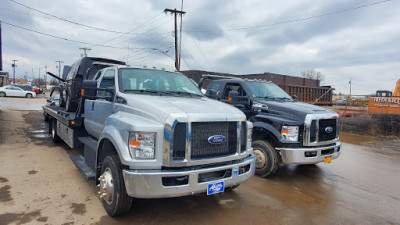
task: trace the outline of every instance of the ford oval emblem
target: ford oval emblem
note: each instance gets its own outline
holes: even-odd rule
[[[333,132],[334,128],[330,126],[329,126],[325,128],[325,132],[329,134]]]
[[[221,144],[225,142],[226,141],[226,137],[222,135],[212,135],[214,136],[210,136],[208,139],[208,142],[211,144]]]

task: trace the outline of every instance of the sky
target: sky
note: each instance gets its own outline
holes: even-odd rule
[[[302,72],[313,69],[325,75],[321,85],[329,85],[335,88],[335,93],[362,95],[372,94],[377,90],[393,90],[396,82],[400,77],[400,0],[289,0],[271,1],[249,0],[115,0],[111,1],[107,0],[0,0],[0,18],[2,31],[3,53],[3,70],[13,75],[12,60],[16,60],[16,77],[38,77],[39,73],[43,76],[45,70],[58,74],[58,61],[62,61],[61,68],[65,65],[70,65],[81,57],[86,47],[88,56],[103,57],[125,61],[131,66],[174,70],[174,16],[169,13],[163,13],[166,8],[186,11],[182,18],[181,47],[181,70],[200,70],[241,75],[268,72],[300,77]],[[178,29],[180,29],[180,16],[178,16]]]

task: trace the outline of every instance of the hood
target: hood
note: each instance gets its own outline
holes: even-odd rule
[[[161,124],[164,124],[168,121],[172,122],[178,120],[182,122],[197,121],[232,121],[245,120],[245,115],[239,110],[227,104],[206,97],[174,96],[144,95],[138,94],[121,94],[119,95],[127,100],[127,110],[132,111],[137,115],[144,117],[150,120],[157,121]]]
[[[322,114],[331,115],[336,113],[332,111],[322,107],[301,102],[297,102],[282,100],[272,100],[254,99],[254,103],[258,103],[267,107],[262,107],[262,112],[267,113],[275,114],[278,116],[283,117],[289,119],[297,118],[303,121],[307,114]]]

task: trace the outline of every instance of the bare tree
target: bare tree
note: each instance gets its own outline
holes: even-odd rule
[[[310,69],[312,70],[302,71],[301,73],[301,77],[310,79],[319,80],[321,84],[325,79],[325,75],[321,72],[314,69]]]

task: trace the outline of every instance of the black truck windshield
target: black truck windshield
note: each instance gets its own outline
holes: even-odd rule
[[[187,77],[182,74],[164,71],[142,69],[130,68],[121,68],[120,71],[120,91],[123,92],[151,93],[162,93],[187,94],[203,96],[199,89]]]
[[[255,81],[246,81],[247,86],[250,90],[252,96],[258,98],[263,98],[282,99],[291,99],[291,98],[288,94],[275,84],[271,83]]]

